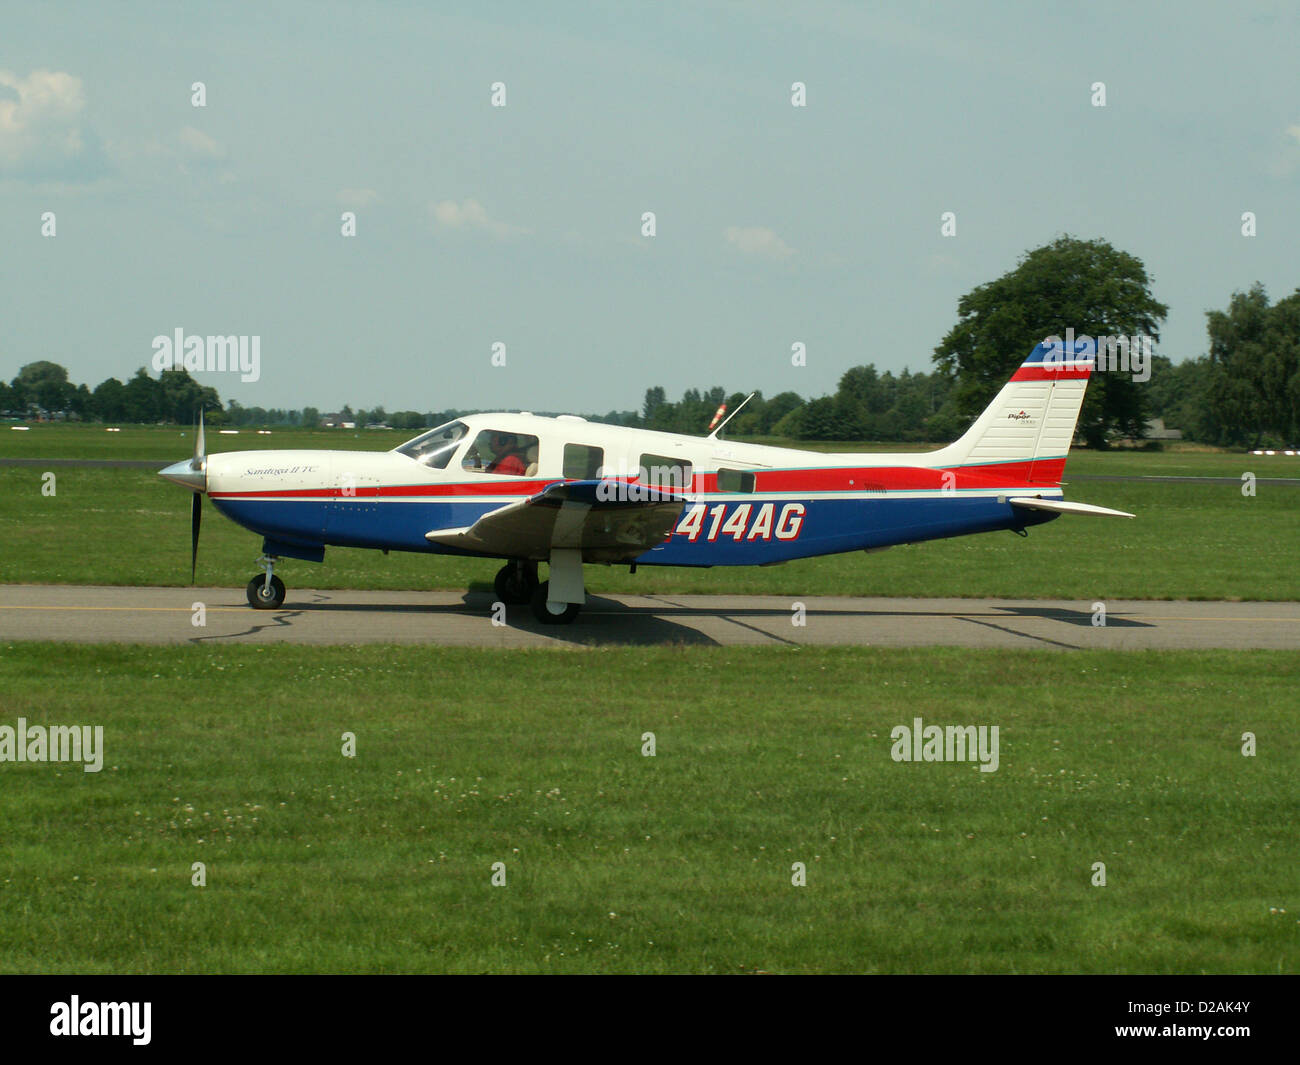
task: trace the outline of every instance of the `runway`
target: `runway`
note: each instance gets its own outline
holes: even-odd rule
[[[506,607],[505,624],[494,624],[492,595],[479,593],[291,589],[283,609],[258,612],[247,606],[243,589],[0,585],[0,641],[139,642],[154,644],[296,644],[419,643],[434,645],[522,648],[676,644],[794,646],[798,645],[927,646],[1069,649],[1300,649],[1300,603],[1116,601],[1106,603],[1105,626],[1094,624],[1094,604],[1084,601],[706,596],[593,596],[573,625],[541,626],[526,607]]]

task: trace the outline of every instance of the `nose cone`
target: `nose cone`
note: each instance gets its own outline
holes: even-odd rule
[[[196,492],[206,492],[206,463],[201,463],[196,470],[193,459],[188,459],[173,464],[159,471],[159,476]]]

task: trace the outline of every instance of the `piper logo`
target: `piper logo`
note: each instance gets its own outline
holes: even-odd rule
[[[134,1045],[149,1045],[151,1037],[151,1003],[117,1002],[80,1002],[79,996],[73,995],[70,1002],[55,1002],[51,1007],[50,1033],[54,1036],[131,1036]]]
[[[1008,420],[1027,421],[1031,419],[1031,415],[1022,409],[1018,412],[1014,413],[1008,413]]]

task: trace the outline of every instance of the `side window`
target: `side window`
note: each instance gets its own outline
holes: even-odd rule
[[[642,484],[658,487],[689,491],[692,485],[693,473],[691,464],[685,460],[643,453],[640,460],[639,479]]]
[[[603,448],[577,444],[566,444],[563,453],[563,475],[564,479],[585,480],[599,479],[603,463]]]
[[[534,436],[489,429],[480,432],[466,453],[462,463],[464,470],[507,476],[531,476],[536,473],[538,465],[538,438]]]
[[[719,468],[717,472],[717,484],[719,492],[738,493],[753,493],[755,485],[755,475],[751,472],[726,469]]]

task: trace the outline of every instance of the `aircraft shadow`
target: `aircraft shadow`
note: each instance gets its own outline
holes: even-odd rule
[[[643,608],[628,608],[615,601],[598,596],[589,596],[585,609],[574,622],[566,625],[545,625],[538,621],[527,606],[507,607],[505,619],[507,627],[578,645],[653,645],[672,644],[717,645],[718,641],[693,628],[663,619],[661,611]],[[457,604],[414,604],[362,603],[324,599],[311,602],[286,604],[284,610],[296,615],[320,612],[444,616],[459,616],[479,622],[491,616],[495,595],[491,590],[480,591],[472,587]],[[712,612],[698,611],[699,616],[706,616]]]
[[[631,605],[593,594],[576,620],[569,625],[545,625],[537,621],[527,606],[511,606],[506,609],[505,624],[510,628],[578,646],[720,645],[720,641],[700,630],[696,623],[721,620],[746,628],[769,641],[796,645],[802,641],[786,638],[761,622],[777,619],[788,621],[791,614],[788,606],[753,606],[722,608],[690,605],[654,596],[650,605]],[[1093,627],[1092,611],[1059,607],[990,606],[971,599],[969,612],[809,607],[805,613],[809,622],[824,619],[875,621],[936,619],[963,621],[1060,647],[1075,646],[997,623],[1001,621],[1044,620],[1084,629]],[[314,602],[288,604],[274,621],[288,625],[293,617],[314,613],[456,616],[480,622],[491,616],[495,597],[490,587],[472,586],[457,604],[359,602],[333,598],[336,593],[320,594]],[[1151,624],[1112,613],[1106,616],[1107,628],[1153,628]]]

